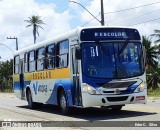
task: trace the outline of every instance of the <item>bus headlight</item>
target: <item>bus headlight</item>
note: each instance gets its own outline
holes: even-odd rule
[[[99,95],[100,93],[94,88],[86,83],[83,83],[82,87],[83,91],[88,92],[90,94],[95,95]]]
[[[136,88],[135,92],[142,92],[145,88],[145,83],[143,82]]]

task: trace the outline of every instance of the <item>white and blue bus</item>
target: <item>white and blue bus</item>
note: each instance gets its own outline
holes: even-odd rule
[[[14,67],[13,82],[15,95],[20,99],[27,100],[29,108],[34,108],[42,104],[49,104],[58,105],[63,114],[67,114],[71,107],[82,107],[82,108],[98,106],[110,108],[114,110],[119,110],[126,104],[142,103],[145,104],[147,100],[147,91],[145,65],[145,49],[142,44],[139,32],[135,28],[113,27],[106,27],[92,27],[78,28],[59,36],[56,36],[51,39],[38,43],[32,45],[19,50],[14,53]]]

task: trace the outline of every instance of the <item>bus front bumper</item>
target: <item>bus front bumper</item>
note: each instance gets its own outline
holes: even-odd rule
[[[88,93],[82,93],[83,107],[87,107],[100,106],[109,106],[118,105],[133,104],[138,103],[143,104],[147,103],[147,91],[143,91],[143,92],[128,94],[122,95],[91,95]]]

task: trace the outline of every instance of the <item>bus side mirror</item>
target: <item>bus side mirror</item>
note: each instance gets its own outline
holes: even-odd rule
[[[80,48],[76,48],[75,52],[75,56],[77,60],[80,60],[81,58],[81,54],[82,56],[81,51],[81,49]]]

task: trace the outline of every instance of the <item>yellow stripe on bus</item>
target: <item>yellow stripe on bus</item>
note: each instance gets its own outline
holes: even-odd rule
[[[13,76],[13,81],[20,81],[19,78],[19,74],[17,75],[18,74],[14,75]]]
[[[68,68],[64,68],[62,69],[47,70],[41,71],[36,72],[24,73],[24,79],[25,81],[38,80],[53,79],[69,78],[70,78],[70,69]],[[15,81],[19,81],[19,75],[14,75],[13,78],[14,83]]]

